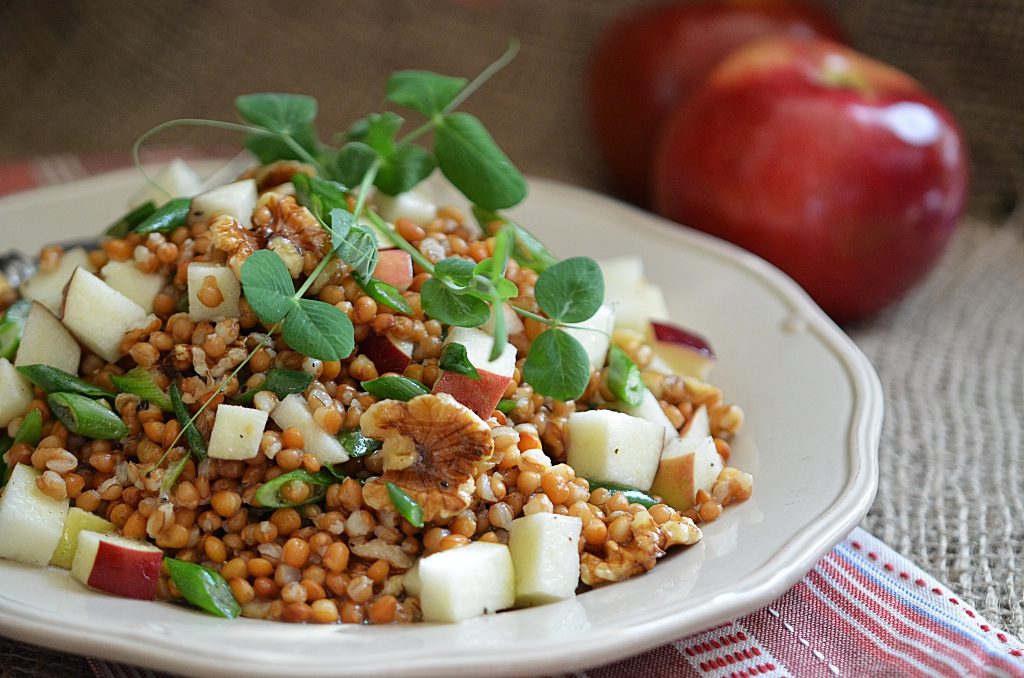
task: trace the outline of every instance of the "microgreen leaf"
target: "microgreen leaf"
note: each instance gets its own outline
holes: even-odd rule
[[[504,351],[507,343],[507,328],[504,311],[500,299],[494,299],[491,305],[491,332],[493,339],[491,351],[488,358],[493,361],[498,359]]]
[[[129,232],[135,228],[151,215],[157,209],[155,204],[151,199],[128,211],[106,229],[105,235],[118,238],[122,238]]]
[[[206,458],[207,452],[204,439],[193,421],[183,401],[180,389],[176,383],[172,382],[169,388],[169,393],[176,419],[177,418],[191,450],[197,459],[201,460]]]
[[[42,436],[42,416],[40,410],[33,408],[24,418],[19,428],[14,437],[12,444],[26,443],[34,447],[38,444]]]
[[[491,210],[514,206],[525,198],[527,190],[525,179],[495,142],[479,120],[468,113],[458,112],[447,115],[435,131],[434,151],[442,171],[452,184],[474,203]]]
[[[146,369],[140,366],[132,369],[124,375],[110,375],[111,381],[118,390],[125,393],[132,393],[166,411],[173,411],[173,405],[165,392],[157,386],[151,373]]]
[[[385,156],[374,184],[385,194],[394,195],[407,191],[428,177],[437,165],[437,161],[431,153],[421,146],[409,144],[397,147],[392,153]]]
[[[297,469],[281,475],[260,486],[253,498],[257,505],[264,508],[273,508],[292,507],[317,502],[326,494],[326,488],[332,483],[331,479],[321,474],[312,474],[302,469]],[[311,486],[309,496],[300,503],[289,502],[281,497],[280,492],[283,487],[294,480],[304,482]]]
[[[237,618],[241,612],[241,607],[235,598],[229,585],[222,575],[213,570],[197,564],[172,558],[165,558],[164,563],[173,582],[187,602],[216,616],[232,619]]]
[[[32,303],[30,300],[24,299],[15,302],[8,308],[0,321],[0,357],[14,360]]]
[[[134,228],[134,232],[140,234],[162,233],[166,234],[185,224],[190,211],[191,199],[186,197],[179,197],[171,200],[154,211]]]
[[[469,360],[466,348],[463,344],[453,342],[445,345],[442,351],[439,362],[440,369],[456,373],[477,380],[481,379],[479,373]]]
[[[458,294],[447,287],[442,281],[435,278],[430,278],[423,283],[420,291],[422,308],[427,315],[445,324],[466,327],[478,327],[486,323],[490,315],[490,309],[487,303],[480,298],[466,294]]]
[[[621,493],[627,500],[631,504],[639,504],[647,508],[651,508],[658,503],[655,499],[648,494],[640,490],[611,483],[589,480],[588,481],[591,490],[602,488],[606,489],[613,493]]]
[[[300,204],[306,207],[320,220],[325,220],[329,212],[336,208],[347,209],[347,188],[340,183],[302,174],[292,175],[292,183],[296,190],[296,196]]]
[[[430,389],[417,380],[399,376],[385,376],[360,383],[363,389],[367,392],[381,399],[393,399],[407,401],[417,396],[431,393]]]
[[[378,303],[388,307],[403,314],[413,315],[412,308],[397,288],[376,278],[362,276],[354,272],[353,277],[364,292]]]
[[[389,497],[399,514],[403,516],[409,523],[415,527],[420,528],[424,526],[422,506],[413,499],[405,492],[393,482],[388,482],[387,486]]]
[[[464,78],[447,76],[423,70],[404,70],[393,73],[388,79],[386,89],[386,100],[416,111],[427,117],[440,113],[448,106],[468,81]]]
[[[506,278],[500,278],[496,284],[496,289],[499,296],[503,301],[513,297],[519,296],[519,287],[513,282]]]
[[[328,165],[328,169],[336,179],[346,185],[357,186],[378,156],[376,151],[364,143],[357,141],[353,141],[345,144]]]
[[[389,112],[371,114],[366,118],[367,124],[364,134],[360,140],[381,155],[386,156],[393,152],[395,147],[394,138],[403,123],[403,118],[395,113]]]
[[[646,388],[639,369],[626,353],[616,345],[612,344],[609,350],[609,364],[607,376],[608,389],[620,400],[633,407],[640,405]]]
[[[370,276],[378,263],[379,257],[376,237],[368,228],[355,222],[354,216],[345,209],[332,209],[329,216],[332,241],[332,246],[339,257],[350,266],[355,273],[365,277]]]
[[[74,393],[92,397],[113,398],[116,394],[99,387],[76,376],[54,367],[42,364],[23,365],[16,368],[19,373],[47,393]]]
[[[561,261],[547,268],[539,277],[535,286],[535,295],[538,305],[550,317],[561,322],[572,323],[582,322],[592,317],[603,303],[604,295],[604,282],[600,267],[594,260],[588,257],[573,257]]]
[[[584,393],[590,378],[590,365],[587,353],[578,340],[563,331],[553,328],[543,332],[534,339],[524,366],[524,380],[542,395],[565,401],[574,400]]]
[[[284,137],[277,134],[253,134],[246,135],[244,142],[245,148],[254,154],[262,164],[268,164],[282,160],[308,160],[308,157],[286,141]],[[309,154],[317,153],[319,145],[316,134],[311,125],[297,129],[288,135],[299,147]]]
[[[350,458],[357,458],[368,455],[380,449],[384,445],[381,441],[364,436],[358,428],[340,433],[338,438],[346,452]]]
[[[494,252],[491,258],[490,279],[497,285],[500,280],[504,279],[505,274],[514,242],[514,230],[507,226],[499,230],[495,237]]]
[[[517,223],[496,212],[484,209],[478,206],[473,206],[472,211],[480,226],[488,235],[492,235],[499,230],[503,230],[510,227],[514,229],[515,243],[513,250],[513,256],[519,265],[541,273],[548,267],[557,262],[558,258],[538,239],[526,229]]]
[[[241,279],[246,300],[263,323],[272,324],[280,322],[294,306],[294,285],[287,268],[282,259],[270,250],[258,250],[248,257],[241,267]]]
[[[325,361],[342,360],[350,355],[354,347],[354,327],[344,312],[332,305],[318,300],[300,299],[286,317],[282,330],[282,336],[291,348],[309,357]]]
[[[317,100],[311,96],[283,93],[254,93],[237,97],[235,103],[237,111],[242,118],[248,122],[275,132],[291,134],[313,123],[317,114]]]
[[[102,402],[77,393],[52,393],[46,399],[51,411],[71,432],[88,438],[108,440],[120,439],[128,435],[130,431],[119,415]]]
[[[312,383],[313,376],[306,372],[281,368],[274,368],[267,372],[264,380],[257,386],[235,397],[234,401],[239,404],[250,405],[253,401],[255,394],[261,391],[271,391],[279,398],[283,398],[290,394],[301,393]]]
[[[449,257],[438,262],[435,266],[434,273],[434,277],[451,283],[451,286],[462,289],[470,287],[476,272],[476,267],[471,260],[458,257]]]

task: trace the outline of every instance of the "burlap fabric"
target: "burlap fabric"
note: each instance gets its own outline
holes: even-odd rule
[[[607,21],[631,2],[477,1],[444,3],[404,2],[209,3],[45,3],[17,0],[0,4],[0,91],[7,93],[0,117],[0,162],[52,152],[123,152],[139,132],[167,118],[188,115],[229,118],[232,95],[261,88],[311,92],[321,98],[325,131],[380,105],[380,84],[388,71],[414,65],[449,72],[472,73],[500,51],[510,33],[524,41],[522,54],[496,87],[482,91],[471,104],[525,171],[607,191],[584,126],[580,84],[589,49]],[[881,444],[881,487],[865,527],[950,585],[994,622],[1024,635],[1024,475],[1020,468],[1024,447],[1024,219],[1012,217],[1024,165],[1024,97],[1024,3],[993,0],[829,0],[859,48],[914,74],[954,111],[965,127],[973,155],[972,211],[936,272],[900,305],[849,331],[875,364],[886,391],[887,415]],[[0,676],[77,675],[87,669],[82,661],[0,639]],[[168,140],[210,142],[211,136],[176,136]]]

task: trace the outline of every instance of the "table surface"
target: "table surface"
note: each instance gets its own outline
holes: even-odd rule
[[[285,9],[285,4],[215,2],[186,5],[110,2],[100,11],[86,4],[44,8],[42,3],[12,0],[0,7],[0,90],[19,93],[5,100],[0,136],[0,163],[51,153],[123,153],[140,132],[166,119],[185,116],[231,119],[234,94],[264,90],[312,92],[321,100],[321,134],[381,106],[384,77],[392,70],[411,66],[470,76],[503,50],[511,34],[523,41],[519,59],[469,103],[524,171],[608,192],[609,188],[588,135],[580,88],[590,47],[608,21],[630,3],[623,0],[565,2],[468,0],[457,2],[309,2]],[[880,492],[864,526],[952,587],[992,621],[1019,635],[1024,631],[1024,528],[1020,463],[1024,450],[1024,225],[1007,213],[1019,179],[1024,135],[1024,92],[974,74],[1024,67],[1017,28],[1024,24],[1020,12],[1007,20],[992,3],[973,3],[970,17],[957,2],[837,2],[832,3],[858,45],[908,69],[944,98],[965,123],[975,157],[973,218],[967,219],[936,272],[905,300],[866,324],[847,329],[876,365],[886,391],[887,413],[882,442]],[[81,675],[89,670],[82,659],[0,639],[0,676]],[[230,145],[237,141],[219,132],[172,132],[160,144]]]

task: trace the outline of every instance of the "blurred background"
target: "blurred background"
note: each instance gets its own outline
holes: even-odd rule
[[[320,100],[319,130],[323,139],[368,112],[382,108],[384,79],[392,70],[414,67],[470,77],[502,52],[513,35],[523,41],[520,56],[500,77],[473,97],[465,108],[479,115],[511,157],[526,172],[600,190],[610,189],[588,133],[582,85],[591,49],[609,22],[628,8],[649,3],[636,0],[373,0],[284,2],[248,1],[168,2],[6,0],[0,4],[0,90],[5,94],[0,114],[0,164],[45,154],[125,152],[140,133],[175,116],[233,120],[234,95],[255,91],[288,91],[312,94]],[[910,72],[950,108],[965,127],[972,151],[972,213],[997,221],[1009,214],[1016,201],[1024,152],[1024,92],[1019,76],[1024,69],[1024,3],[1001,0],[833,0],[825,3],[849,33],[854,47]],[[154,145],[234,146],[238,140],[226,132],[176,130],[154,139]]]

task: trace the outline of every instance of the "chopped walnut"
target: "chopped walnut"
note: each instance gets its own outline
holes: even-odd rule
[[[352,538],[349,543],[352,554],[371,562],[378,560],[385,560],[394,568],[405,570],[410,569],[414,564],[414,559],[403,551],[399,544],[390,544],[379,537],[365,542],[362,538]]]
[[[665,555],[666,549],[675,545],[690,545],[700,540],[701,532],[690,519],[680,516],[659,526],[647,510],[639,510],[630,521],[630,539],[622,545],[610,539],[603,545],[604,557],[585,551],[581,555],[581,579],[585,584],[594,585],[623,580],[654,568],[657,559]]]
[[[303,174],[307,176],[316,176],[316,171],[311,165],[294,160],[282,160],[266,165],[256,166],[245,172],[239,179],[254,179],[260,192],[271,189],[291,181],[292,176],[296,174]]]
[[[250,255],[263,247],[263,241],[252,232],[244,228],[240,222],[229,216],[223,215],[215,218],[209,227],[213,243],[213,247],[228,254],[228,264],[240,279],[241,273],[241,266]]]
[[[489,426],[474,413],[447,394],[418,396],[407,402],[387,400],[372,404],[361,417],[360,424],[363,435],[383,440],[383,476],[365,483],[363,495],[368,504],[378,510],[391,508],[386,483],[393,482],[423,507],[425,521],[449,519],[469,507],[472,501],[476,477],[494,465],[494,446]]]

